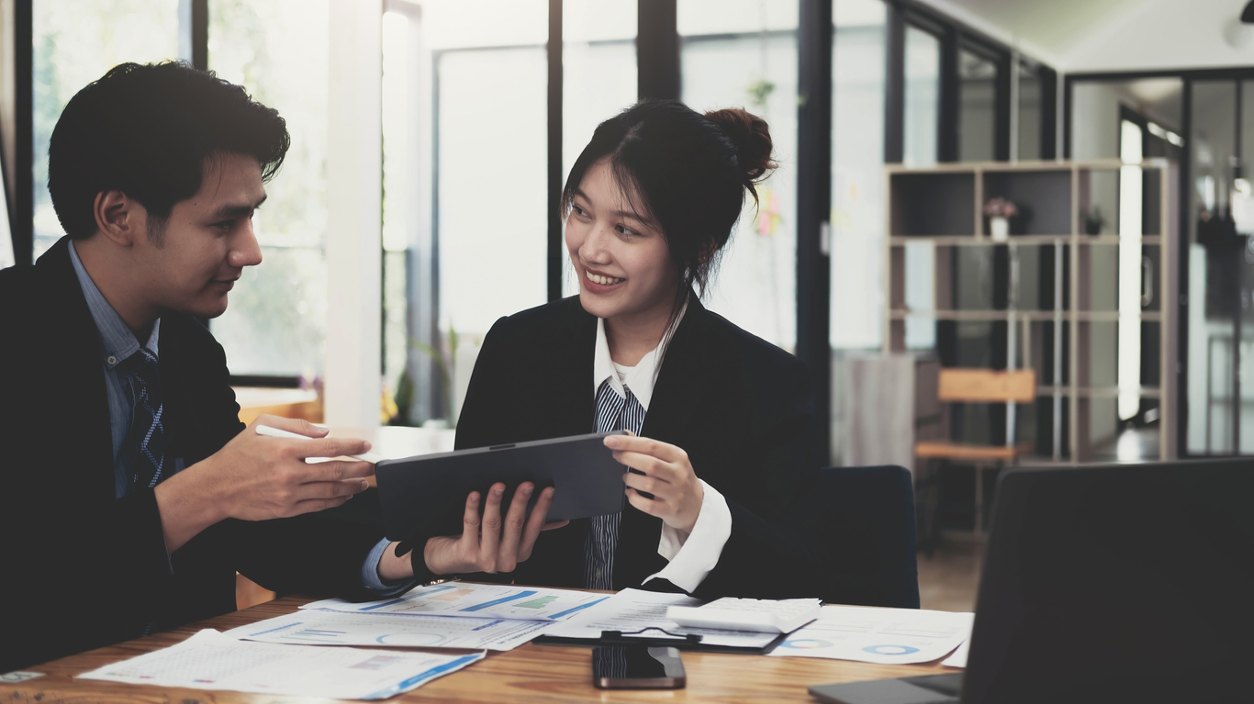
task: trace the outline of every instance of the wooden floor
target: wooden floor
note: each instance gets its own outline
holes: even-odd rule
[[[950,611],[974,611],[984,543],[968,535],[951,535],[947,534],[930,556],[921,552],[918,556],[918,566],[921,608]]]

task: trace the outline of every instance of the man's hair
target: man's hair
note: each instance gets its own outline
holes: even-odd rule
[[[253,157],[260,163],[263,181],[271,178],[280,166],[291,143],[283,118],[273,109],[256,102],[240,87],[179,62],[141,65],[133,63],[120,64],[75,94],[62,113],[50,138],[48,186],[54,209],[67,235],[77,239],[89,237],[97,230],[92,203],[99,192],[118,190],[142,204],[156,222],[162,225],[176,203],[194,195],[200,188],[206,164],[217,155],[231,153]],[[150,234],[156,238],[158,231],[150,227]]]

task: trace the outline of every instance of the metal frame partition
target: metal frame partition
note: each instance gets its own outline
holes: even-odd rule
[[[831,409],[830,278],[829,261],[832,160],[831,135],[834,111],[841,108],[832,102],[834,24],[834,0],[799,0],[798,49],[798,127],[800,144],[805,145],[798,156],[796,299],[797,355],[810,366],[815,385],[820,428],[830,428]],[[959,98],[958,51],[967,49],[993,61],[997,67],[994,132],[997,160],[1010,158],[1012,92],[1016,55],[1004,44],[915,0],[884,0],[886,13],[884,125],[884,162],[893,164],[902,160],[904,112],[904,38],[906,26],[922,27],[939,38],[942,51],[937,159],[948,162],[958,157]],[[33,250],[32,113],[32,2],[15,2],[13,19],[16,84],[14,88],[16,153],[8,156],[15,178],[8,185],[14,250],[18,263],[30,262]],[[547,62],[547,150],[546,189],[548,201],[545,284],[549,299],[561,297],[564,251],[559,203],[562,188],[563,80],[563,0],[548,0]],[[680,98],[682,79],[677,0],[637,0],[637,97]],[[196,67],[207,67],[210,0],[180,0],[180,50]],[[1053,158],[1052,69],[1037,64],[1042,84],[1042,155]],[[829,456],[830,438],[823,432],[823,453]],[[268,379],[274,383],[291,383],[285,379]]]

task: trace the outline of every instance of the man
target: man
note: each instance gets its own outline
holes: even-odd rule
[[[278,113],[250,100],[241,88],[178,64],[146,66],[125,63],[81,91],[68,104],[50,139],[49,186],[54,206],[67,234],[34,266],[0,270],[0,386],[7,409],[2,429],[4,504],[0,541],[4,562],[0,672],[234,608],[234,573],[237,567],[275,589],[348,594],[364,589],[363,563],[379,534],[311,517],[311,512],[339,505],[364,489],[372,467],[364,462],[304,463],[311,456],[337,457],[367,450],[365,441],[342,439],[280,440],[242,431],[222,349],[199,320],[223,314],[230,291],[244,269],[262,260],[250,219],[265,198],[263,183],[280,166],[290,140]],[[266,417],[267,423],[315,438],[326,433],[302,421]]]
[[[242,88],[177,63],[153,65],[122,64],[79,92],[65,108],[50,139],[48,188],[66,235],[32,266],[0,270],[0,386],[7,409],[0,430],[0,480],[5,500],[0,513],[0,633],[0,672],[232,610],[236,569],[274,590],[364,598],[399,591],[414,583],[414,565],[424,574],[495,569],[529,553],[548,507],[547,496],[524,524],[525,496],[502,517],[498,490],[485,501],[484,532],[426,545],[426,556],[399,554],[357,510],[345,521],[321,510],[338,507],[367,488],[368,462],[336,461],[306,464],[307,457],[342,457],[368,450],[366,441],[334,438],[306,422],[265,416],[257,422],[306,435],[310,440],[269,438],[241,425],[224,354],[201,320],[220,316],[242,271],[262,261],[251,218],[266,198],[264,184],[280,167],[290,141],[279,113],[250,99]]]

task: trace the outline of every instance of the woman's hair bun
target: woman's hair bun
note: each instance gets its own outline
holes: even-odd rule
[[[777,163],[772,159],[773,144],[767,122],[761,118],[741,108],[726,108],[705,113],[706,118],[721,128],[736,149],[738,162],[747,182],[755,182],[777,167]]]

